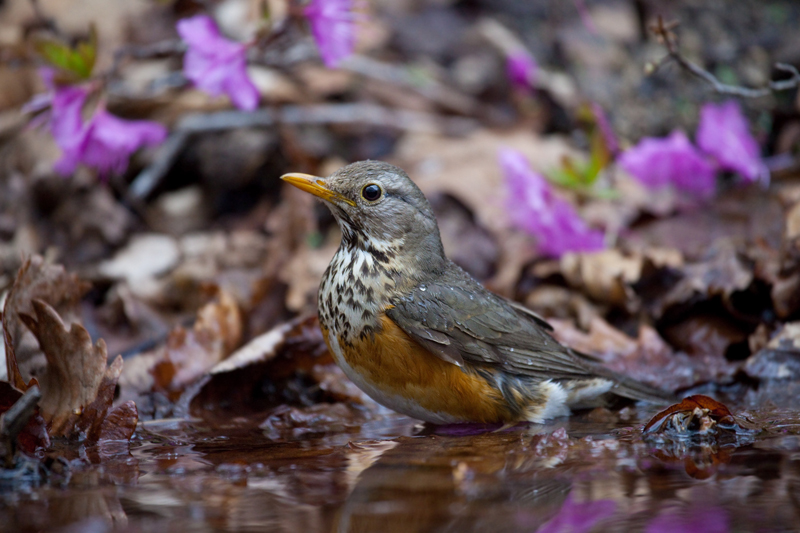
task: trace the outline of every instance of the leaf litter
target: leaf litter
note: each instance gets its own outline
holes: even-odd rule
[[[432,58],[411,66],[357,56],[334,72],[309,64],[249,66],[262,100],[270,105],[377,101],[397,109],[423,111],[436,119],[408,126],[316,122],[195,132],[148,195],[133,200],[122,192],[157,155],[146,151],[131,160],[131,171],[100,188],[83,168],[67,182],[44,166],[58,157],[51,141],[38,132],[10,135],[0,185],[0,291],[6,291],[3,322],[8,378],[0,390],[1,443],[12,482],[0,478],[4,502],[0,519],[12,529],[44,529],[56,526],[176,529],[197,525],[239,530],[270,527],[297,530],[363,529],[498,530],[632,529],[649,531],[778,528],[796,514],[795,460],[800,444],[797,314],[800,309],[800,196],[791,169],[768,187],[737,187],[725,176],[714,200],[702,205],[670,188],[650,191],[620,170],[592,168],[595,136],[575,116],[584,95],[609,112],[623,151],[647,131],[666,132],[695,114],[708,95],[696,94],[674,115],[674,93],[694,90],[681,80],[641,78],[641,57],[631,58],[640,21],[630,5],[578,3],[562,6],[563,27],[553,29],[527,5],[515,14],[506,13],[472,33],[470,15],[452,6],[399,6],[397,22],[376,15],[364,40],[365,51],[387,50],[386,58],[413,57],[423,45]],[[593,410],[540,427],[426,427],[379,407],[348,381],[329,355],[314,315],[317,283],[338,243],[339,233],[328,214],[303,195],[281,190],[276,177],[291,169],[324,175],[350,159],[386,159],[408,170],[433,202],[448,254],[486,285],[552,320],[558,338],[621,372],[688,397],[659,415],[645,406]],[[497,152],[504,147],[520,150],[542,176],[592,177],[598,186],[560,191],[592,229],[603,232],[603,251],[545,259],[536,250],[536,238],[512,228]],[[170,63],[159,56],[121,62],[121,84],[139,80],[135,92],[108,100],[113,112],[181,118],[189,110],[212,115],[225,103],[174,86]],[[174,40],[174,17],[197,13],[180,4],[119,9],[100,20],[101,42]],[[507,18],[535,24],[537,72],[518,93],[502,74],[513,51],[491,28]],[[240,43],[252,37],[234,21],[243,10],[220,3],[219,25]],[[555,70],[540,39],[552,39],[580,69]],[[429,26],[450,31],[427,32],[425,43],[400,28]],[[63,24],[66,32],[80,38],[76,14]],[[59,22],[66,16],[58,1],[45,3]],[[712,51],[700,50],[713,65],[727,62]],[[729,40],[723,24],[708,39]],[[98,63],[111,63],[109,49],[101,48]],[[775,124],[784,145],[791,128]],[[608,97],[612,89],[628,91],[622,100]],[[2,17],[27,19],[16,7]],[[743,495],[743,485],[758,482],[758,488]],[[159,72],[155,86],[142,72]]]

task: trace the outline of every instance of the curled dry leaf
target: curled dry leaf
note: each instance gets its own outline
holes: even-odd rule
[[[323,340],[316,316],[301,317],[275,327],[270,331],[254,339],[211,370],[208,376],[196,389],[188,391],[183,401],[188,405],[191,414],[208,419],[218,416],[222,419],[230,419],[229,412],[235,412],[240,415],[263,413],[283,404],[306,405],[320,400],[341,398],[344,389],[333,385],[334,375],[326,385],[325,391],[319,386],[326,381],[326,373],[318,371],[321,365],[331,365],[333,361]]]
[[[711,476],[720,464],[729,463],[735,447],[752,442],[752,432],[741,428],[728,408],[723,404],[707,396],[701,395],[692,395],[656,414],[643,428],[644,437],[658,446],[654,453],[660,459],[666,462],[683,462],[687,474],[697,479],[705,479]]]
[[[82,281],[74,274],[68,274],[62,266],[49,264],[40,256],[33,256],[25,261],[19,270],[5,303],[3,315],[3,330],[9,380],[19,389],[24,391],[30,378],[41,376],[46,364],[46,359],[21,320],[20,315],[34,313],[32,301],[37,299],[47,304],[68,321],[77,320],[77,307],[81,298],[89,288],[89,284]]]
[[[102,339],[93,345],[90,335],[80,324],[74,323],[68,329],[54,309],[41,300],[35,298],[32,302],[35,318],[21,313],[20,318],[36,337],[47,360],[47,367],[41,379],[42,399],[40,403],[43,415],[49,424],[51,436],[63,436],[71,434],[73,417],[79,416],[83,411],[97,396],[100,385],[106,372],[107,358],[105,344]]]
[[[727,427],[732,428],[735,424],[734,418],[727,406],[705,395],[694,395],[683,399],[680,403],[672,405],[655,415],[645,426],[643,430],[646,434],[653,433],[663,433],[672,431],[676,433],[685,435],[691,432],[701,435],[713,434],[720,427]]]
[[[56,437],[62,436],[73,438],[85,436],[87,443],[97,443],[103,433],[110,433],[113,422],[106,419],[113,400],[117,382],[122,369],[122,359],[119,355],[107,369],[106,343],[101,339],[93,344],[90,335],[80,324],[73,323],[68,329],[54,309],[41,300],[35,299],[32,303],[36,318],[23,314],[19,316],[36,337],[47,359],[47,367],[41,380],[42,396],[40,404],[43,416],[48,425],[50,435]],[[134,407],[133,415],[124,420],[125,429],[119,430],[129,438],[135,428],[137,418]]]
[[[237,303],[229,293],[221,289],[216,289],[217,296],[214,300],[201,308],[194,326],[189,330],[179,326],[170,333],[163,356],[151,369],[154,380],[154,388],[163,392],[174,393],[175,399],[184,388],[207,372],[210,368],[224,359],[236,348],[241,341],[243,331],[241,314]]]

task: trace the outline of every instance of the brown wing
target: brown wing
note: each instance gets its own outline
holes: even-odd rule
[[[634,399],[663,400],[665,395],[652,388],[616,374],[600,365],[595,359],[562,346],[549,333],[552,329],[549,324],[535,314],[488,291],[457,266],[453,265],[436,282],[421,284],[412,293],[394,300],[386,313],[395,323],[431,352],[444,360],[461,365],[465,362],[501,366],[507,372],[537,379],[588,379],[602,377],[616,382],[614,393]]]

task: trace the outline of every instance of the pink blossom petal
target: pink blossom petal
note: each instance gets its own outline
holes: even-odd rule
[[[310,24],[312,33],[324,64],[329,68],[333,68],[338,65],[341,60],[352,54],[355,42],[355,17],[353,13],[354,0],[311,0],[305,9],[304,13]]]
[[[509,79],[515,87],[525,90],[530,90],[535,84],[538,71],[538,65],[532,56],[523,50],[511,54],[507,57],[506,68],[506,72]]]
[[[177,23],[177,31],[188,46],[184,59],[183,73],[195,86],[213,96],[227,94],[239,109],[252,110],[258,106],[259,92],[246,72],[247,62],[247,47],[243,44],[231,41],[221,36],[214,20],[204,14],[181,20]]]
[[[152,146],[163,142],[167,134],[166,128],[160,124],[149,121],[130,121],[121,119],[109,113],[104,109],[100,109],[96,113],[87,128],[81,159],[83,163],[98,170],[102,177],[109,172],[120,173],[124,172],[127,167],[130,155],[142,146]]]
[[[743,115],[739,106],[735,101],[731,100],[722,104],[705,104],[701,110],[700,120],[696,134],[696,140],[699,147],[706,152],[716,158],[722,168],[740,173],[747,182],[762,181],[766,182],[769,178],[769,172],[761,158],[759,145],[750,133],[747,121]]]
[[[672,185],[683,191],[702,198],[710,197],[715,192],[715,168],[691,143],[683,132],[676,130],[668,138],[644,138],[634,147],[622,153],[618,160],[620,166],[646,186],[654,189]]]
[[[538,248],[545,255],[557,257],[569,251],[588,251],[602,249],[604,245],[603,232],[590,229],[578,215],[570,203],[554,195],[548,182],[539,174],[531,170],[524,156],[515,150],[505,149],[500,152],[500,161],[510,193],[508,201],[509,215],[515,225],[536,236]]]
[[[54,167],[57,172],[63,175],[69,175],[73,173],[81,158],[81,149],[84,138],[84,128],[82,114],[83,106],[89,91],[80,87],[67,87],[56,88],[52,97],[49,127],[52,136],[62,152],[61,158],[56,162]]]

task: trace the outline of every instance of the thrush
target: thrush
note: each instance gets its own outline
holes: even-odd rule
[[[595,359],[567,348],[553,338],[550,324],[522,305],[492,293],[445,256],[434,212],[423,193],[402,169],[383,162],[363,161],[347,165],[326,178],[292,172],[281,177],[285,181],[322,199],[341,227],[342,241],[321,281],[318,294],[319,323],[325,340],[334,358],[349,379],[380,404],[412,417],[437,424],[476,422],[481,423],[539,422],[568,414],[573,409],[602,405],[612,396],[663,403],[670,397],[661,391],[606,369]]]

